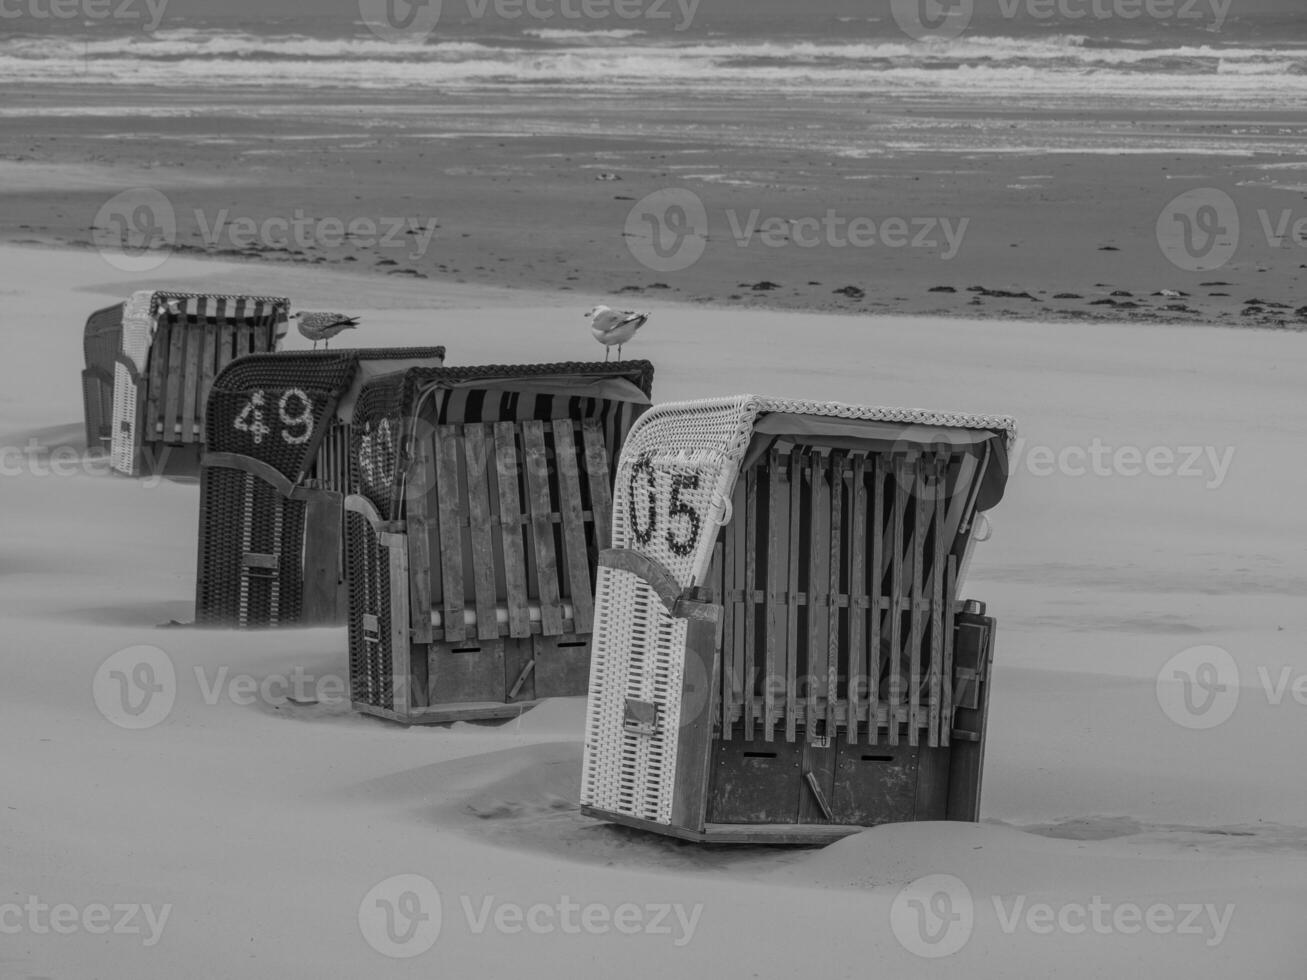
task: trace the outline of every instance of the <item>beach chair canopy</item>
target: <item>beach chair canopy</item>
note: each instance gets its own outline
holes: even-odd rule
[[[649,405],[654,366],[646,361],[627,361],[610,364],[575,363],[511,366],[480,366],[414,370],[378,380],[362,389],[354,409],[354,453],[360,468],[358,487],[388,521],[402,518],[403,494],[415,458],[412,443],[420,434],[432,439],[437,427],[565,419],[597,421],[609,434],[625,434]],[[621,438],[605,439],[614,467]]]

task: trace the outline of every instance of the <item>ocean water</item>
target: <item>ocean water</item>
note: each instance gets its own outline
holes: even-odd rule
[[[113,0],[114,17],[50,17],[48,0],[24,0],[0,21],[0,85],[121,85],[195,88],[253,87],[371,90],[557,89],[610,94],[633,92],[773,94],[810,93],[928,100],[1002,97],[1028,104],[1089,100],[1161,105],[1295,108],[1307,97],[1307,0],[519,0],[427,0],[427,7],[409,7],[404,0],[317,0],[309,5],[290,0],[205,0]],[[383,15],[388,6],[415,16],[407,30],[390,29]]]

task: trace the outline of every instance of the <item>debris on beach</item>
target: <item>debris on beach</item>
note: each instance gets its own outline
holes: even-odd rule
[[[866,294],[864,290],[855,286],[849,285],[833,291],[835,295],[843,295],[851,299],[864,299]]]

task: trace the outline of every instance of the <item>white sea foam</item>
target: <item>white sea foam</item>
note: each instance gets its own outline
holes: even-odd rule
[[[275,78],[279,86],[423,89],[546,84],[567,87],[602,82],[613,90],[672,88],[703,83],[726,89],[866,91],[889,95],[1018,96],[1027,104],[1085,95],[1148,103],[1296,106],[1307,92],[1307,50],[1289,47],[1260,48],[1187,45],[1165,48],[1089,45],[1082,35],[1061,35],[1029,39],[973,37],[938,43],[865,42],[664,40],[629,31],[532,30],[533,45],[514,44],[511,39],[433,38],[427,44],[399,46],[364,37],[334,39],[185,29],[121,38],[13,37],[0,41],[0,83],[75,83],[242,87]]]

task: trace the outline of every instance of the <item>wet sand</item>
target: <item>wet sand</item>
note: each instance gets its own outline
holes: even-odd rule
[[[1127,320],[1295,328],[1307,326],[1302,289],[1307,243],[1294,240],[1295,223],[1307,214],[1300,120],[1127,112],[978,113],[974,107],[915,109],[910,105],[827,106],[811,99],[771,107],[698,97],[654,108],[620,98],[576,103],[562,95],[410,97],[224,92],[221,97],[151,90],[17,90],[0,125],[0,241],[94,248],[113,229],[94,226],[106,201],[122,190],[145,187],[163,192],[176,218],[176,234],[153,241],[163,253],[318,265],[397,278],[576,292],[579,306],[602,301],[639,305],[643,297],[745,307],[1058,320]],[[1224,267],[1194,272],[1171,263],[1157,242],[1157,220],[1176,194],[1208,186],[1226,191],[1237,203],[1242,230],[1237,251]],[[702,203],[709,233],[698,260],[684,269],[660,264],[635,205],[671,189],[690,192]],[[830,134],[861,126],[840,148]],[[674,237],[673,214],[660,231]],[[978,152],[965,150],[971,129]]]

